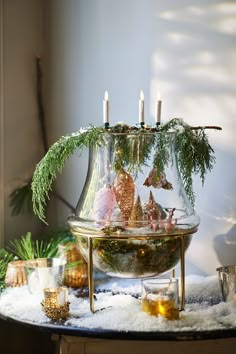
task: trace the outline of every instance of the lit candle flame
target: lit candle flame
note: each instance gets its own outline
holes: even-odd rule
[[[108,91],[105,91],[104,98],[105,101],[108,101],[109,99]]]

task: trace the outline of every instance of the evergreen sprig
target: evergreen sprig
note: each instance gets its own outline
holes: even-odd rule
[[[195,174],[199,174],[203,184],[207,173],[212,170],[215,161],[214,150],[210,145],[205,130],[206,127],[192,127],[179,118],[174,118],[158,128],[147,127],[143,128],[131,127],[127,125],[119,124],[106,130],[102,127],[94,127],[92,126],[85,131],[61,137],[55,144],[51,146],[46,154],[36,167],[32,181],[32,191],[33,209],[35,213],[41,220],[45,222],[45,209],[53,181],[62,170],[66,161],[74,152],[78,147],[81,151],[86,148],[105,144],[104,136],[104,132],[116,134],[115,145],[116,154],[114,162],[114,167],[116,172],[123,168],[125,168],[135,174],[148,160],[153,147],[157,152],[154,157],[153,165],[157,167],[158,171],[164,171],[169,159],[169,143],[173,135],[167,132],[176,131],[176,149],[178,165],[183,181],[185,189],[189,198],[193,205],[195,200],[192,177]],[[142,135],[149,134],[150,138],[149,144],[146,144],[146,136],[142,146]],[[130,134],[132,137],[129,141],[124,134]],[[218,130],[219,127],[209,127]],[[158,134],[151,134],[149,133],[159,132]],[[134,139],[136,134],[139,139]],[[135,146],[138,140],[139,146]]]
[[[194,205],[195,199],[195,195],[193,189],[193,175],[199,175],[203,186],[207,172],[211,171],[215,162],[214,151],[209,143],[207,135],[204,128],[199,127],[196,129],[185,123],[182,119],[174,118],[161,127],[161,132],[167,132],[173,129],[177,132],[175,143],[178,166],[183,181],[184,187],[192,205]],[[165,149],[169,144],[169,138],[168,134],[162,134],[156,138],[160,140],[157,144],[157,147],[159,144],[159,155],[161,155],[161,164],[160,169],[162,171],[168,159],[168,153]]]
[[[58,141],[51,146],[46,154],[36,167],[33,177],[32,182],[32,193],[33,209],[35,213],[41,220],[45,222],[44,210],[46,205],[49,198],[49,191],[51,190],[53,182],[57,176],[62,170],[66,161],[73,153],[78,147],[81,151],[85,148],[97,144],[101,143],[102,137],[100,128],[92,127],[86,131],[77,134],[73,134],[61,137]]]

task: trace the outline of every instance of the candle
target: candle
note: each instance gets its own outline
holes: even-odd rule
[[[67,288],[63,287],[59,287],[55,288],[45,288],[44,291],[44,295],[45,307],[56,308],[60,308],[58,307],[63,306],[67,303],[68,299],[68,292]]]
[[[155,120],[157,125],[160,125],[161,117],[161,109],[162,103],[160,95],[160,92],[158,92],[157,97],[157,107],[156,118]]]
[[[140,93],[139,106],[139,122],[141,125],[142,127],[144,124],[144,95],[142,89]]]
[[[106,90],[105,93],[103,103],[103,121],[106,127],[107,126],[109,125],[109,98],[108,93]]]
[[[44,299],[41,303],[43,311],[44,311],[46,316],[54,320],[65,319],[69,316],[69,307],[68,296],[68,292],[67,288],[63,287],[58,287],[54,288],[45,288],[44,291]]]

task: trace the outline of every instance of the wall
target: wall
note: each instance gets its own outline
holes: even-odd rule
[[[2,50],[1,61],[1,177],[0,181],[2,198],[0,198],[2,202],[0,210],[2,235],[2,244],[10,239],[18,237],[30,230],[33,235],[37,235],[42,228],[41,224],[35,216],[25,213],[18,216],[12,216],[12,210],[9,205],[10,200],[9,196],[13,190],[23,184],[30,179],[34,170],[36,164],[43,154],[39,125],[36,98],[36,75],[35,56],[39,54],[43,54],[43,1],[35,0],[23,0],[19,1],[15,0],[5,1],[1,1],[1,46]]]
[[[236,263],[236,244],[235,221],[236,205],[234,193],[235,166],[233,162],[236,152],[234,141],[235,117],[235,55],[236,3],[231,1],[201,0],[196,2],[192,0],[168,1],[150,0],[119,0],[76,0],[50,0],[48,4],[47,19],[47,48],[45,52],[48,74],[47,112],[50,118],[50,141],[53,142],[63,134],[78,130],[82,126],[102,123],[102,103],[104,91],[108,89],[111,106],[111,124],[121,120],[131,124],[137,123],[139,91],[143,88],[146,105],[146,123],[154,122],[155,98],[157,90],[161,91],[163,103],[162,118],[164,122],[173,117],[182,117],[191,125],[218,125],[223,127],[223,132],[209,131],[210,140],[215,152],[216,164],[203,189],[197,177],[194,184],[196,195],[196,212],[202,217],[198,233],[194,237],[187,256],[187,271],[191,273],[215,274],[215,269],[219,264]],[[68,163],[62,175],[57,182],[57,189],[75,206],[82,188],[86,167],[86,157],[79,162],[76,153]],[[65,222],[69,211],[61,206],[52,204],[49,219],[51,223]]]

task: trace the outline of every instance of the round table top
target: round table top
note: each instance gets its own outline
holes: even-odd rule
[[[73,336],[94,338],[101,339],[133,340],[145,340],[154,341],[159,340],[172,341],[187,341],[213,339],[220,339],[236,337],[236,328],[227,328],[211,330],[197,331],[159,331],[132,331],[114,330],[99,328],[87,328],[69,325],[65,325],[65,321],[54,321],[43,323],[39,323],[27,320],[18,319],[11,316],[5,316],[0,313],[0,318],[7,321],[41,331],[54,334]]]
[[[236,303],[224,303],[221,298],[217,277],[201,278],[196,282],[187,277],[186,302],[186,310],[180,313],[180,320],[170,321],[148,315],[142,311],[139,298],[140,292],[140,281],[129,281],[127,286],[127,280],[119,280],[113,278],[110,282],[106,281],[96,288],[95,309],[96,313],[92,314],[89,309],[89,301],[86,293],[82,296],[69,288],[70,316],[67,320],[54,321],[47,318],[42,310],[39,297],[30,293],[27,287],[9,289],[0,296],[0,318],[6,321],[32,328],[36,330],[63,335],[95,338],[127,340],[146,340],[153,341],[157,340],[180,341],[231,338],[236,336]]]

